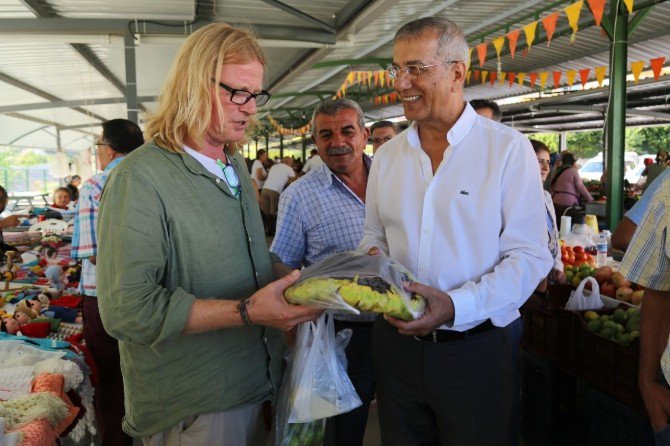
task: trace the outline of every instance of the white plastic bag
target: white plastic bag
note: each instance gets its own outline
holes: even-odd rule
[[[318,437],[322,438],[326,418],[351,411],[362,404],[346,372],[347,365],[344,352],[351,335],[351,330],[343,330],[335,335],[332,315],[325,312],[314,322],[306,322],[299,326],[294,351],[288,358],[288,367],[283,380],[278,403],[276,445],[283,446],[298,444],[305,446],[320,444]]]
[[[576,290],[572,292],[568,301],[566,304],[565,309],[574,311],[595,310],[599,310],[604,306],[603,301],[600,296],[599,286],[594,277],[585,277],[580,283]],[[584,289],[587,282],[592,284],[592,289],[591,291]]]

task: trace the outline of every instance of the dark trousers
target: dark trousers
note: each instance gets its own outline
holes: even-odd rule
[[[432,343],[417,340],[411,336],[401,335],[381,317],[374,323],[373,340],[373,355],[382,441],[383,446],[425,446],[432,445],[453,446],[485,446],[508,445],[511,440],[510,426],[516,418],[515,389],[513,378],[517,359],[513,346],[518,341],[517,334],[510,327],[496,328],[455,341]]]
[[[335,331],[338,332],[346,328],[352,329],[352,335],[349,343],[345,351],[348,363],[347,370],[350,379],[363,404],[359,407],[347,413],[330,418],[327,422],[324,446],[358,446],[362,445],[368,417],[370,403],[374,397],[375,388],[372,358],[372,323],[352,322],[335,320]]]
[[[83,333],[86,344],[97,366],[98,378],[95,388],[94,402],[97,422],[102,440],[102,445],[120,446],[127,445],[132,446],[132,438],[122,431],[122,420],[125,414],[123,381],[120,366],[118,341],[106,332],[101,321],[98,306],[98,301],[96,297],[84,296],[83,301]]]

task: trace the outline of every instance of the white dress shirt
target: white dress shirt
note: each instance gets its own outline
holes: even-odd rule
[[[272,190],[279,193],[283,191],[289,179],[295,177],[295,172],[292,167],[282,163],[272,165],[264,184],[264,189]]]
[[[364,236],[359,248],[366,251],[375,245],[408,268],[418,281],[448,293],[453,300],[455,311],[453,323],[440,328],[464,331],[490,319],[495,326],[505,326],[519,317],[518,309],[550,270],[553,263],[548,247],[546,216],[537,159],[527,138],[509,127],[478,115],[468,103],[465,110],[446,136],[449,145],[434,176],[429,157],[421,147],[416,123],[377,150],[368,179]]]
[[[263,188],[265,181],[266,180],[261,180],[258,176],[258,170],[259,168],[264,170],[265,172],[265,169],[263,165],[260,160],[256,159],[253,163],[251,169],[251,175],[250,175],[255,181],[257,185],[259,190]]]
[[[306,174],[312,170],[314,170],[324,164],[323,160],[322,160],[318,154],[317,154],[307,160],[305,164],[302,169],[302,172]]]

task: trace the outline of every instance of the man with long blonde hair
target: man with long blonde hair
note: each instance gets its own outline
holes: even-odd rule
[[[148,122],[145,133],[149,142],[125,158],[110,176],[102,198],[99,224],[98,287],[102,320],[109,333],[118,339],[126,394],[125,431],[149,445],[265,445],[270,437],[262,419],[264,402],[271,401],[281,378],[283,341],[280,331],[317,317],[318,311],[287,304],[282,291],[298,279],[297,270],[273,283],[273,270],[265,240],[263,227],[247,169],[236,147],[243,141],[257,111],[271,96],[262,89],[265,61],[262,50],[249,32],[219,22],[200,29],[191,35],[179,50],[160,95],[157,112]]]

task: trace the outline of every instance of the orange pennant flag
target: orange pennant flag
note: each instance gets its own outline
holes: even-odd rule
[[[473,48],[471,47],[468,48],[468,53],[467,68],[470,68],[471,66],[472,54]]]
[[[501,85],[504,84],[505,80],[506,80],[507,74],[506,72],[500,72],[499,81],[499,82]]]
[[[585,85],[588,80],[589,76],[590,68],[587,68],[579,70],[580,79],[583,90],[585,87]]]
[[[508,76],[509,87],[512,87],[514,83],[516,75],[514,72],[510,72],[509,71]]]
[[[376,71],[374,74],[374,86],[377,87],[378,87],[379,83],[379,71]]]
[[[554,88],[559,88],[562,75],[562,71],[554,71],[553,74],[553,78]]]
[[[666,57],[658,57],[660,58],[651,59],[650,62],[654,77],[654,80],[658,80],[660,76],[661,71],[665,62]]]
[[[633,74],[634,78],[634,83],[637,84],[639,80],[640,75],[644,67],[644,61],[636,61],[631,63],[631,70]]]
[[[550,72],[541,72],[539,76],[540,82],[540,89],[543,90],[545,89],[546,83],[548,79],[549,73]]]
[[[518,74],[518,84],[519,86],[523,86],[526,73],[522,72],[521,72],[519,73]]]
[[[535,21],[523,27],[524,32],[526,37],[527,44],[527,48],[530,49],[535,38],[537,26],[538,21]]]
[[[487,75],[488,77],[489,72],[485,70],[482,70],[481,73],[481,81],[483,85],[486,81]]]
[[[469,85],[470,84],[470,80],[471,78],[472,72],[471,70],[467,70],[466,73],[466,81]]]
[[[507,33],[506,36],[508,40],[508,44],[510,52],[512,59],[514,59],[517,42],[521,30],[517,28],[517,30]]]
[[[630,15],[633,11],[634,0],[624,0],[624,2],[628,10],[628,11]]]
[[[570,38],[570,44],[574,43],[578,29],[578,23],[581,10],[583,6],[583,0],[580,0],[563,9],[568,17],[569,24],[573,31],[573,32]]]
[[[490,85],[493,85],[495,81],[497,78],[497,72],[495,71],[491,71],[490,74]]]
[[[598,81],[599,87],[602,87],[606,72],[607,68],[608,67],[602,66],[600,66],[595,68],[595,73],[597,81]]]
[[[604,10],[604,5],[605,7],[606,0],[588,0],[588,5],[594,17],[596,26],[600,26]]]
[[[478,45],[477,46],[477,50],[479,62],[479,65],[482,66],[484,65],[486,58],[488,42],[485,42]]]
[[[530,87],[533,88],[535,87],[536,79],[537,81],[538,73],[536,72],[531,72],[529,76],[530,76],[529,79]]]
[[[566,76],[568,85],[571,87],[573,86],[574,82],[577,72],[576,70],[569,70],[567,71],[566,72]]]
[[[475,82],[479,81],[480,75],[480,70],[475,70],[473,71],[474,75],[474,80]]]
[[[548,47],[554,34],[559,14],[559,12],[555,12],[542,19],[542,23],[547,35],[548,40],[547,41],[547,45]]]

